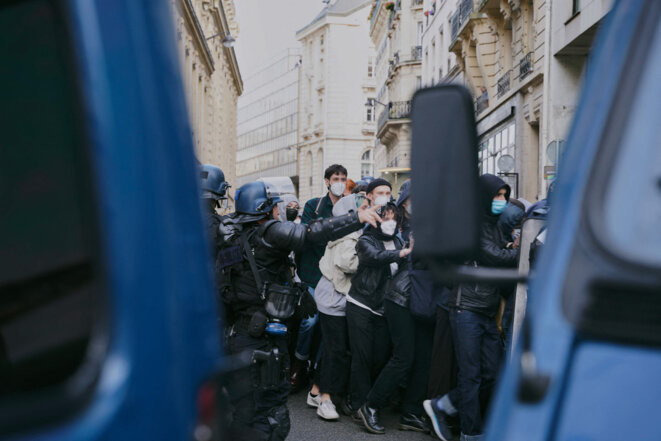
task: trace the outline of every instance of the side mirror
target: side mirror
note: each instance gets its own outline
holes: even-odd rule
[[[416,254],[427,260],[461,263],[474,258],[479,248],[480,223],[478,173],[477,140],[473,101],[469,92],[461,85],[443,85],[420,90],[414,95],[412,103],[412,204],[414,211],[413,224],[415,231]]]

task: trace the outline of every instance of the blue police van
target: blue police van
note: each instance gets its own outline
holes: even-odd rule
[[[446,281],[527,282],[529,300],[518,340],[498,388],[486,431],[488,440],[523,441],[660,440],[659,410],[661,359],[661,134],[661,2],[654,0],[623,0],[616,3],[606,19],[593,50],[580,101],[552,198],[546,241],[530,274],[491,268],[472,269],[458,264],[472,258],[478,249],[479,226],[475,121],[471,98],[462,87],[447,85],[421,91],[413,99],[412,133],[413,205],[415,209],[416,251],[425,255],[439,278]],[[438,164],[436,174],[415,175],[431,163]]]
[[[84,440],[210,439],[216,390],[207,383],[222,369],[220,329],[199,202],[196,166],[188,122],[169,2],[135,0],[3,0],[0,4],[0,134],[0,379],[0,437],[13,439]]]

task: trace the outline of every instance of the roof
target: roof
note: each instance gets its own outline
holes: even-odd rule
[[[371,3],[371,0],[331,0],[331,3],[320,12],[309,24],[297,31],[298,34],[307,29],[324,18],[329,15],[340,16],[345,16],[350,14],[361,8],[367,4]]]

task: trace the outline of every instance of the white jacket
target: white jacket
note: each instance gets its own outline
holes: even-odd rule
[[[358,265],[358,258],[356,252],[356,245],[358,240],[362,233],[362,229],[335,241],[329,242],[327,246],[324,254],[319,263],[319,267],[322,273],[333,285],[336,291],[344,295],[348,293],[351,287],[351,277],[357,271]]]

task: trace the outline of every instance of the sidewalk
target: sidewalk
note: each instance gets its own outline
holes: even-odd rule
[[[316,414],[316,409],[307,406],[305,402],[307,391],[303,391],[291,396],[288,404],[291,417],[291,430],[287,440],[296,441],[361,441],[365,440],[374,441],[417,441],[421,440],[428,441],[436,438],[430,435],[416,432],[397,430],[399,416],[390,408],[385,409],[382,415],[382,423],[386,429],[386,435],[376,435],[366,432],[363,427],[353,422],[350,417],[342,416],[339,421],[329,422],[320,419]]]

